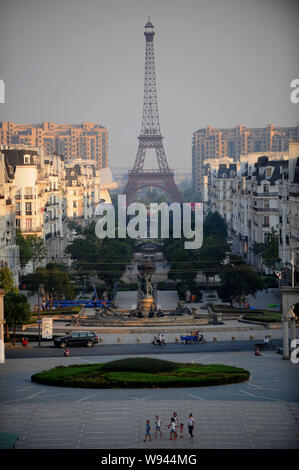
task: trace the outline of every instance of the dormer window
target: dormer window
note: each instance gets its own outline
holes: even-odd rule
[[[272,169],[273,168],[269,167],[267,168],[266,169],[266,177],[271,177],[272,175]]]
[[[264,184],[263,187],[263,192],[264,194],[269,193],[269,186],[266,184]]]
[[[30,164],[30,155],[26,154],[28,155],[24,155],[24,164]]]

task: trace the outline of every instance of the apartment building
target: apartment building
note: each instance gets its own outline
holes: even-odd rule
[[[201,198],[202,202],[204,199],[204,167],[206,159],[220,159],[224,157],[232,158],[235,162],[239,161],[242,154],[273,152],[288,152],[289,142],[299,142],[299,124],[295,127],[277,127],[272,124],[262,128],[249,128],[239,125],[234,128],[222,129],[217,129],[210,126],[200,129],[193,133],[192,142],[192,179],[194,188]]]
[[[11,271],[15,285],[19,286],[19,248],[16,244],[16,221],[15,208],[12,200],[6,191],[4,175],[5,173],[3,156],[0,153],[0,267],[7,266]]]
[[[18,145],[24,145],[29,148],[36,147],[43,147],[46,156],[56,154],[66,157],[64,161],[69,162],[79,157],[80,158],[94,161],[97,169],[108,167],[108,130],[104,127],[98,124],[91,122],[84,122],[80,124],[73,125],[69,124],[59,124],[52,122],[45,122],[33,125],[29,124],[19,124],[9,121],[2,121],[0,124],[0,145],[8,147]]]
[[[297,269],[299,265],[299,152],[299,143],[292,143],[283,155],[279,152],[264,156],[254,155],[243,156],[239,163],[222,164],[213,169],[206,166],[205,170],[208,175],[208,208],[213,211],[218,211],[224,218],[228,225],[229,234],[232,240],[233,251],[245,257],[247,261],[256,266],[258,265],[258,258],[251,249],[255,243],[267,243],[272,228],[277,232],[279,243],[279,257],[284,267],[289,268],[293,252]]]

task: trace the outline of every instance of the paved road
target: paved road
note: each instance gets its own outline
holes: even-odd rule
[[[59,365],[89,362],[103,362],[116,358],[110,356],[10,359],[1,367],[0,392],[0,431],[19,434],[18,448],[93,448],[97,449],[134,448],[193,448],[200,449],[231,448],[267,449],[299,448],[299,374],[299,366],[282,360],[280,355],[270,351],[257,358],[250,351],[237,352],[195,352],[188,354],[173,354],[172,359],[178,361],[196,361],[207,364],[219,362],[247,368],[252,376],[247,383],[222,386],[175,389],[108,390],[76,389],[47,386],[31,383],[30,378],[33,373]],[[173,411],[177,411],[180,420],[186,424],[188,413],[192,412],[195,418],[195,436],[192,441],[186,433],[183,440],[169,441],[167,426]],[[162,418],[163,437],[143,443],[145,420],[150,418],[152,425],[156,413]],[[159,358],[169,358],[169,354],[159,354]]]
[[[176,354],[193,354],[213,352],[254,351],[254,343],[263,342],[256,340],[228,341],[212,341],[205,344],[191,344],[187,345],[184,343],[168,343],[165,347],[155,346],[148,344],[124,344],[108,345],[100,344],[91,348],[83,347],[74,347],[70,348],[70,354],[75,357],[80,356],[95,356],[99,355],[103,356],[110,355],[140,355],[149,354],[154,355],[163,353],[167,355]],[[61,357],[63,354],[63,350],[59,348],[42,344],[41,347],[35,346],[10,348],[6,349],[6,358],[23,358],[46,357]],[[273,340],[273,343],[278,346],[282,345],[282,340]]]

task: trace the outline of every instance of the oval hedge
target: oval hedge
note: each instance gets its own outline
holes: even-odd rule
[[[169,361],[164,361],[148,358],[132,358],[128,359],[115,361],[105,364],[85,364],[65,366],[59,366],[52,369],[40,372],[32,375],[31,381],[49,385],[82,388],[101,388],[105,389],[114,388],[161,388],[194,387],[229,384],[242,382],[248,380],[250,375],[248,371],[237,367],[218,364],[213,364],[205,365],[189,363],[176,363]]]
[[[169,361],[152,358],[144,358],[138,357],[136,358],[128,358],[109,362],[103,365],[102,369],[106,372],[119,372],[123,371],[130,372],[147,372],[151,373],[153,372],[157,373],[162,372],[169,372],[174,371],[177,367],[177,363]]]

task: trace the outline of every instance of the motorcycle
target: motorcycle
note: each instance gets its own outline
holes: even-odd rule
[[[165,346],[166,344],[164,336],[162,339],[160,336],[154,336],[154,338],[152,342],[153,345]]]

